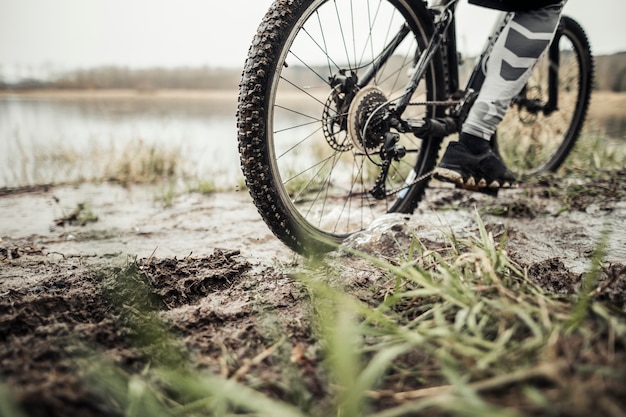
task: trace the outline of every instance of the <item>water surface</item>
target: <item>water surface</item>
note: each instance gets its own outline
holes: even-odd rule
[[[236,92],[207,95],[164,96],[151,94],[100,94],[91,96],[87,94],[53,95],[47,94],[39,96],[17,95],[0,97],[0,188],[46,183],[71,182],[83,179],[99,179],[121,160],[141,159],[139,153],[154,152],[178,156],[179,168],[186,176],[213,181],[218,185],[228,186],[236,183],[240,175],[236,139]]]
[[[144,94],[134,92],[64,93],[48,93],[13,95],[0,95],[0,188],[52,183],[64,183],[105,178],[122,161],[140,161],[146,153],[153,152],[176,158],[178,174],[200,181],[208,181],[223,189],[235,187],[242,179],[237,148],[236,115],[237,91],[225,92],[192,92],[178,93],[168,92]],[[596,95],[591,105],[587,129],[601,132],[622,142],[626,138],[625,95],[601,93]]]

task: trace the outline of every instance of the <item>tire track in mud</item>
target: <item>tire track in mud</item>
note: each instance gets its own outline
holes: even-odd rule
[[[117,415],[121,411],[111,407],[110,401],[100,397],[102,391],[84,373],[85,362],[104,357],[129,372],[139,372],[150,363],[167,363],[180,357],[190,359],[198,367],[229,377],[249,365],[248,361],[281,339],[281,349],[293,349],[297,346],[313,344],[304,300],[306,293],[292,279],[271,267],[255,267],[237,251],[216,250],[211,256],[184,259],[152,258],[138,260],[124,268],[96,269],[89,267],[63,271],[53,267],[46,272],[40,266],[36,271],[42,278],[36,286],[6,289],[0,302],[0,359],[3,382],[11,387],[17,401],[29,415],[79,415],[86,416]],[[269,389],[280,393],[284,369],[270,362],[255,363],[255,373],[262,376]],[[315,374],[300,375],[295,365],[293,377],[310,384],[307,390],[321,396],[321,386]],[[40,255],[30,255],[30,268],[36,261],[45,263]]]
[[[84,371],[94,352],[131,373],[139,373],[151,360],[171,361],[184,356],[197,367],[227,377],[244,378],[253,367],[254,375],[262,379],[266,393],[281,397],[286,383],[297,384],[315,400],[327,396],[305,288],[285,272],[284,265],[298,260],[270,235],[245,194],[229,193],[210,196],[187,195],[179,197],[169,208],[155,203],[151,193],[138,197],[111,185],[85,186],[74,188],[54,188],[0,197],[2,220],[0,231],[0,378],[29,415],[119,415]],[[512,258],[527,270],[532,281],[554,294],[575,294],[602,229],[612,224],[607,256],[595,296],[626,312],[626,271],[623,253],[626,232],[620,227],[626,218],[626,173],[616,173],[613,179],[593,183],[588,194],[557,195],[550,184],[503,194],[497,201],[448,189],[433,189],[413,217],[390,216],[347,242],[352,247],[388,260],[398,259],[417,236],[426,247],[436,249],[444,245],[446,232],[461,237],[476,234],[476,210],[496,238],[506,236],[505,246]],[[363,261],[337,252],[328,261],[339,269],[339,277],[362,300],[374,304],[378,299],[369,291],[372,284],[384,279],[385,274]],[[71,211],[87,197],[98,221],[57,227],[53,220]],[[140,339],[147,332],[159,336],[151,342]],[[560,346],[573,355],[582,347]],[[554,216],[566,202],[571,208]]]

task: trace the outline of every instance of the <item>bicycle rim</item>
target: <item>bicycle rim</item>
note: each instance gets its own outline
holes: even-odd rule
[[[353,233],[362,230],[383,214],[396,211],[404,212],[413,210],[418,193],[414,180],[430,166],[425,160],[431,148],[414,136],[401,134],[397,146],[402,146],[407,155],[393,161],[384,182],[384,196],[376,199],[372,194],[383,166],[380,153],[382,133],[375,130],[389,105],[402,96],[416,59],[430,33],[423,16],[416,14],[407,1],[359,0],[305,0],[297,3],[293,17],[266,18],[263,35],[255,43],[264,42],[276,51],[269,61],[249,58],[245,72],[252,68],[266,80],[263,108],[256,105],[250,91],[241,92],[240,101],[240,117],[258,107],[262,115],[262,129],[251,133],[247,128],[244,139],[240,128],[240,148],[244,173],[260,213],[276,235],[296,251],[327,249]],[[420,102],[436,99],[434,72],[430,71],[412,99]],[[403,25],[408,25],[410,32],[396,47],[392,56],[378,67],[374,65]],[[431,114],[433,108],[410,106],[403,117],[420,118]],[[260,162],[267,165],[268,179],[259,181],[256,168],[249,169]],[[263,152],[250,151],[250,143],[256,140]],[[275,194],[270,208],[263,193]],[[364,80],[369,72],[374,74],[365,86]],[[284,5],[280,1],[273,6],[274,11]],[[250,164],[252,152],[257,162]],[[268,16],[277,16],[271,10]]]
[[[523,177],[558,169],[568,155],[579,135],[585,120],[592,88],[593,66],[589,43],[582,29],[578,24],[569,18],[564,17],[554,42],[558,44],[559,57],[558,68],[558,109],[551,113],[531,112],[521,106],[513,105],[499,127],[497,133],[497,148],[508,167]],[[549,100],[549,67],[554,64],[547,53],[537,64],[528,82],[523,96],[527,99],[536,100],[544,104]]]

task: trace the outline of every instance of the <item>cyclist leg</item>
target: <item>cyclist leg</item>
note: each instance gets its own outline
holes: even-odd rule
[[[533,67],[550,44],[559,22],[563,3],[529,11],[516,12],[500,34],[489,57],[486,70],[486,77],[480,92],[462,128],[459,141],[450,144],[434,174],[436,178],[446,181],[453,182],[470,189],[481,188],[504,188],[513,186],[516,180],[514,176],[491,150],[489,142],[510,105],[512,98],[522,89],[532,72]]]

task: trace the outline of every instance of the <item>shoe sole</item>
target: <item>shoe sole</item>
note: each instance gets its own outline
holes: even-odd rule
[[[446,168],[438,167],[433,171],[433,176],[437,179],[448,182],[451,182],[460,185],[464,185],[464,181],[462,175],[457,172]]]
[[[512,184],[508,182],[501,184],[495,180],[491,184],[487,184],[486,180],[482,179],[477,182],[473,176],[465,180],[459,172],[451,169],[441,167],[437,167],[433,172],[433,176],[437,179],[456,184],[465,189],[473,191],[479,191],[487,189],[496,190],[502,188],[517,188],[517,183]]]

